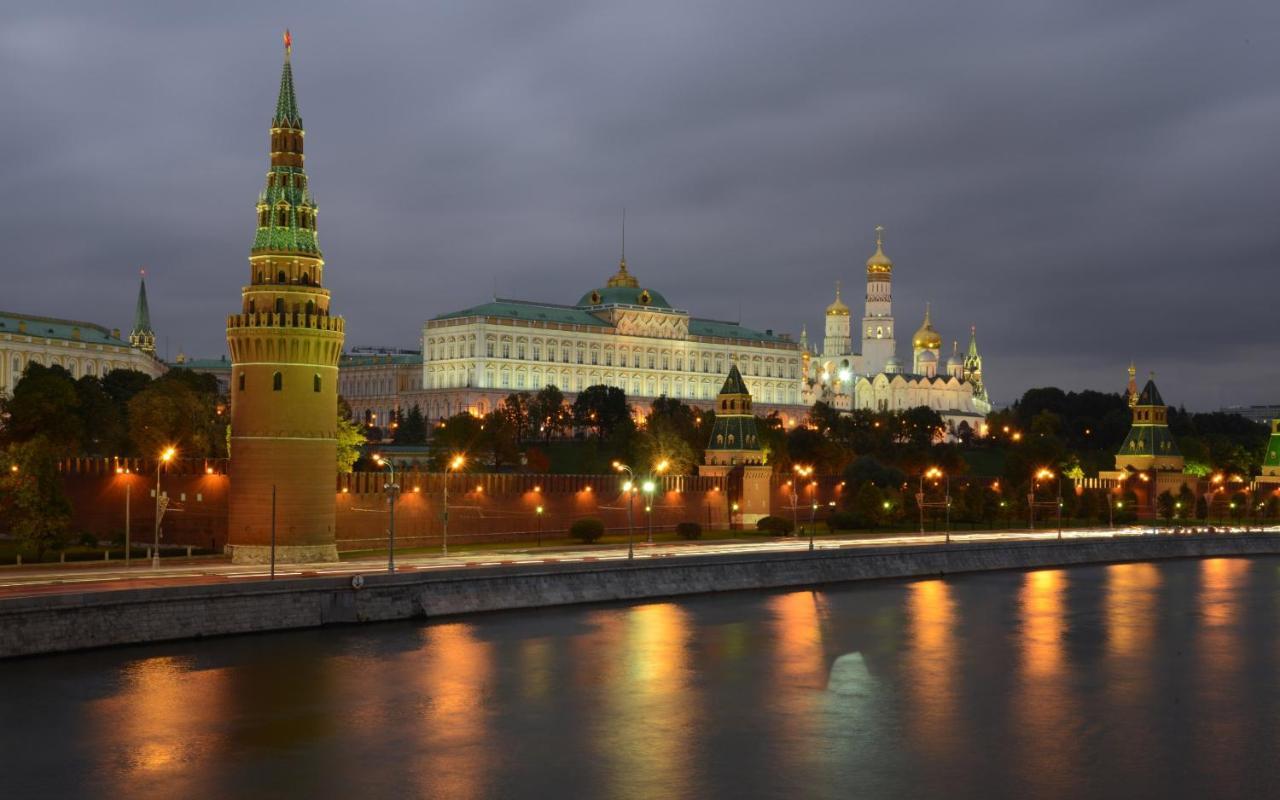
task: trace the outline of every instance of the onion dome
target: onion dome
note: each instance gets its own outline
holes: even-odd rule
[[[902,372],[902,364],[896,355],[888,358],[885,363],[884,369],[884,373],[889,374],[898,374]]]
[[[930,304],[926,304],[926,311],[923,323],[913,336],[913,349],[939,350],[942,344],[941,337],[931,324]]]
[[[948,371],[959,370],[963,369],[963,360],[960,356],[958,350],[958,341],[953,341],[953,351],[947,362]]]
[[[876,250],[866,262],[868,278],[879,277],[886,277],[892,274],[893,262],[883,251],[883,226],[876,226]]]
[[[825,312],[827,316],[850,316],[850,309],[841,299],[840,281],[836,281],[836,296],[834,302],[827,307]]]

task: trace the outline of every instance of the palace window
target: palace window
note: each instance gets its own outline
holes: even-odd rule
[[[562,348],[561,353],[561,359],[563,363],[570,363],[569,348]]]
[[[633,356],[633,368],[640,368],[641,364],[641,357],[639,353],[635,353]]]
[[[517,346],[517,358],[523,360],[526,358],[526,349],[524,343],[519,343]]]
[[[509,359],[511,350],[509,341],[502,344],[502,358]]]
[[[578,349],[576,359],[578,364],[584,364],[584,353],[582,349]]]
[[[535,341],[532,346],[532,359],[536,361],[541,359],[541,345]]]
[[[486,343],[486,353],[488,357],[492,358],[494,355],[494,343],[490,341]]]
[[[593,349],[590,356],[590,363],[593,365],[598,365],[598,361],[599,355],[598,351]]]
[[[670,362],[669,355],[664,353],[662,356],[662,370],[670,370]]]
[[[709,357],[703,355],[702,362],[702,372],[710,372],[710,362]]]
[[[654,354],[649,354],[647,363],[649,369],[654,369],[656,361]]]

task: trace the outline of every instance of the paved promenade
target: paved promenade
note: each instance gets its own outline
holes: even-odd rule
[[[122,562],[36,565],[0,568],[0,602],[8,598],[67,593],[83,594],[99,591],[237,583],[271,580],[270,568],[259,565],[234,565],[222,557],[164,559],[158,569],[143,559],[135,559],[127,569]],[[509,549],[462,552],[445,557],[438,554],[398,553],[396,559],[397,572],[427,572],[439,570],[478,571],[494,567],[539,567],[552,564],[625,561],[628,557],[626,544],[533,548],[514,545]],[[637,562],[708,555],[781,553],[809,550],[809,539],[799,536],[652,544],[636,543],[633,556]],[[945,542],[945,533],[917,534],[864,534],[816,537],[814,548],[822,551],[872,547],[936,545]],[[277,565],[276,579],[387,573],[387,557],[382,555],[311,566]],[[952,544],[1056,540],[1059,536],[1056,529],[1045,531],[988,531],[950,534]],[[1069,529],[1060,534],[1064,540],[1092,540],[1152,536],[1152,528],[1109,528]],[[1156,531],[1159,536],[1181,535],[1167,528]],[[1278,527],[1251,529],[1257,532],[1277,532]]]

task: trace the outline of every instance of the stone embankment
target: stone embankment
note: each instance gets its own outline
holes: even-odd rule
[[[584,603],[637,600],[714,592],[780,588],[985,571],[1163,559],[1280,554],[1280,534],[1194,536],[1127,536],[1108,539],[851,548],[793,552],[707,555],[627,561],[583,562],[367,575],[355,582],[348,576],[44,595],[0,600],[0,658],[119,645],[356,623],[445,616]]]

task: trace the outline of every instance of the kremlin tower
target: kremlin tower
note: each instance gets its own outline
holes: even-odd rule
[[[344,320],[330,315],[330,296],[324,285],[324,265],[316,235],[317,212],[304,168],[304,131],[295,96],[291,66],[291,37],[286,31],[284,61],[277,103],[270,130],[271,152],[265,188],[258,197],[256,234],[249,258],[249,284],[242,289],[241,309],[227,318],[227,339],[232,361],[228,550],[236,563],[263,563],[271,557],[273,507],[275,514],[275,559],[282,562],[337,561],[335,541],[335,494],[338,360],[344,340]]]

